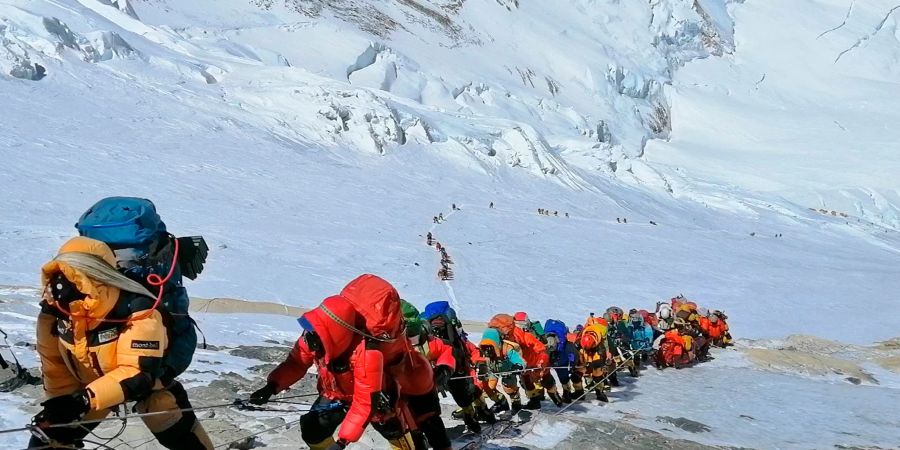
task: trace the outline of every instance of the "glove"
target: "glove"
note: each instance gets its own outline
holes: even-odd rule
[[[326,450],[345,450],[348,445],[349,444],[342,440],[338,440],[330,445]]]
[[[166,387],[170,386],[176,377],[177,376],[174,369],[170,367],[165,367],[164,371],[159,375],[158,379],[163,386]]]
[[[443,365],[437,366],[434,370],[434,382],[437,387],[438,391],[445,391],[449,390],[449,383],[451,376],[451,371],[449,367]]]
[[[90,402],[86,391],[83,389],[72,394],[55,397],[47,400],[40,404],[45,408],[35,416],[33,420],[35,424],[48,424],[52,425],[61,424],[66,424],[81,419],[86,412],[90,409]]]
[[[256,405],[260,405],[264,404],[268,402],[272,396],[276,394],[276,386],[273,382],[268,382],[265,386],[258,390],[254,392],[250,395],[249,403]]]
[[[177,238],[179,246],[178,262],[181,269],[182,275],[192,280],[196,279],[203,269],[205,264],[209,249],[205,241],[202,236],[190,236]]]
[[[479,378],[483,378],[482,379],[488,375],[488,368],[487,364],[483,363],[479,363],[476,368],[476,372]]]

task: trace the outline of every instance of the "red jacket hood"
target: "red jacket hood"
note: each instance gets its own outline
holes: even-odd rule
[[[325,299],[320,306],[307,312],[303,316],[311,325],[322,341],[324,348],[326,362],[345,356],[364,338],[338,322],[335,318],[346,324],[358,329],[363,328],[362,319],[350,303],[344,298],[340,296],[333,296]]]

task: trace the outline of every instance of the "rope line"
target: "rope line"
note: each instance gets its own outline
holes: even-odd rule
[[[228,408],[234,407],[243,410],[258,412],[270,412],[285,413],[306,412],[302,411],[281,409],[263,408],[250,404],[249,399],[236,399],[230,403],[227,403],[186,408],[169,409],[144,413],[128,414],[126,409],[125,415],[89,420],[81,420],[60,424],[49,424],[46,428],[78,427],[89,429],[84,425],[92,425],[106,422],[121,421],[123,427],[110,438],[97,435],[90,429],[88,434],[102,440],[106,443],[83,440],[84,442],[99,446],[99,448],[110,449],[109,443],[115,439],[119,439],[124,432],[128,419],[157,416],[179,412],[201,411]],[[269,401],[269,403],[288,404],[302,406],[312,406],[307,403],[284,401],[294,399],[307,398],[320,395],[317,393],[300,394],[280,397]],[[23,427],[0,430],[0,434],[42,430],[43,428],[33,425]],[[31,447],[25,450],[37,450],[51,448],[77,448],[71,446],[65,447],[47,445],[38,447]],[[270,430],[251,435],[229,444],[257,435]],[[295,421],[281,426],[286,426],[296,422]]]
[[[536,371],[548,369],[572,369],[572,366],[554,366],[550,367],[541,367],[520,369],[511,371],[499,372],[488,372],[487,374],[479,375],[471,375],[465,376],[451,377],[450,380],[467,379],[486,377],[501,376],[511,374],[515,374],[532,371]]]

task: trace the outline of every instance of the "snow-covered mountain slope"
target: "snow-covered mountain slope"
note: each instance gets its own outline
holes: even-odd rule
[[[741,101],[691,93],[689,81],[708,67],[758,65],[760,16],[775,15],[754,4],[669,1],[644,3],[578,0],[565,5],[537,2],[215,2],[140,1],[105,3],[92,0],[4,1],[2,31],[7,73],[46,71],[39,81],[6,76],[1,80],[3,183],[0,272],[7,284],[33,285],[37,268],[71,232],[74,218],[100,196],[126,193],[151,197],[177,233],[204,233],[214,245],[208,271],[192,289],[195,294],[233,296],[312,305],[360,271],[377,272],[396,282],[410,299],[446,298],[445,286],[435,279],[436,257],[421,241],[434,216],[455,202],[464,208],[434,230],[456,260],[455,302],[473,320],[535,302],[572,305],[564,313],[549,307],[534,313],[573,321],[608,304],[661,299],[682,291],[729,310],[743,336],[779,337],[795,331],[835,338],[845,309],[889,311],[898,280],[889,271],[897,258],[896,234],[854,216],[827,216],[748,183],[737,173],[760,172],[741,162],[746,152],[728,146],[739,134],[696,124],[723,119],[723,114],[677,113],[697,96],[738,111]],[[700,179],[693,167],[714,167],[721,155],[704,162],[696,131],[677,132],[679,120],[707,130],[707,144],[736,155],[729,168]],[[893,315],[877,313],[872,324],[842,338],[862,342],[893,337]],[[808,14],[808,22],[829,22],[828,10],[800,3],[788,11]],[[536,216],[539,206],[570,214],[570,218]],[[734,35],[748,42],[748,57],[732,44]],[[646,139],[667,136],[669,119],[677,125],[668,143]],[[729,77],[710,77],[709,87],[735,82]],[[749,18],[733,35],[731,16]],[[871,164],[889,168],[893,160],[885,155]],[[813,104],[805,103],[786,97],[786,108]],[[823,175],[839,165],[821,161]],[[803,320],[795,318],[797,305],[804,305]]]
[[[751,1],[731,9],[736,23],[734,41],[738,50],[723,58],[710,58],[690,64],[675,73],[673,86],[666,91],[671,95],[673,131],[669,142],[653,141],[648,145],[646,162],[666,173],[677,172],[675,195],[703,199],[709,190],[724,191],[739,189],[758,191],[775,200],[782,198],[802,206],[839,212],[894,228],[900,223],[897,171],[900,130],[894,125],[900,118],[898,81],[900,77],[900,9],[895,1],[810,1],[805,0],[787,3]]]
[[[668,373],[649,376],[623,395],[621,413],[607,411],[591,420],[619,420],[707,444],[816,449],[836,444],[888,446],[900,441],[895,423],[877,418],[896,396],[895,356],[853,348],[830,352],[826,341],[781,339],[797,333],[865,346],[897,335],[898,186],[896,150],[898,11],[886,1],[567,0],[563,1],[507,0],[0,0],[0,285],[35,287],[39,268],[74,231],[72,224],[87,207],[104,195],[140,195],[154,200],[173,233],[204,235],[213,246],[206,272],[188,287],[193,295],[234,297],[312,307],[362,271],[381,274],[418,305],[449,298],[467,320],[484,321],[495,313],[527,309],[533,318],[559,318],[573,324],[610,305],[648,308],[680,292],[710,307],[726,310],[735,335],[766,341],[742,342],[744,356],[727,356],[702,369],[708,380],[656,415],[691,419],[713,427],[708,439],[684,434],[645,412],[657,404],[651,390],[671,385]],[[293,319],[257,319],[245,334],[222,332],[217,338],[282,341],[296,332]],[[29,293],[3,314],[0,326],[29,342]],[[454,258],[454,281],[438,281],[439,256],[423,240],[430,230]],[[213,353],[203,357],[255,381],[248,362]],[[810,421],[787,428],[793,391]],[[197,369],[197,387],[228,373],[204,362]],[[202,327],[229,330],[230,316],[200,315]],[[540,446],[548,443],[529,435],[510,445]],[[764,427],[791,434],[756,440]],[[575,434],[549,447],[581,446]],[[820,433],[825,423],[841,423],[834,433]],[[684,385],[698,372],[673,374]],[[816,411],[804,406],[818,400],[830,406]],[[848,404],[861,413],[841,421]],[[22,399],[3,397],[1,405],[22,405]],[[538,207],[559,212],[558,216],[537,215]],[[744,388],[731,404],[733,382]],[[864,380],[859,387],[844,381],[848,375]],[[722,401],[737,414],[721,414]]]

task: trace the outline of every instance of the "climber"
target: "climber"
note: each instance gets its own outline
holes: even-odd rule
[[[494,416],[489,411],[483,399],[481,390],[475,385],[472,353],[477,354],[477,348],[466,339],[466,334],[454,311],[446,301],[437,301],[427,305],[424,313],[420,315],[413,305],[406,304],[404,312],[408,328],[413,321],[414,314],[427,338],[429,347],[435,349],[427,355],[434,362],[432,355],[441,348],[447,349],[449,356],[447,367],[450,372],[442,373],[447,380],[441,379],[439,385],[440,391],[449,391],[455,402],[462,410],[462,419],[472,433],[480,433],[481,429],[478,419],[491,423],[495,422]]]
[[[628,332],[630,336],[630,349],[636,353],[635,359],[639,361],[646,359],[648,353],[652,351],[652,345],[654,338],[654,332],[651,326],[645,322],[644,315],[637,310],[633,308],[629,313],[629,319]]]
[[[82,448],[83,440],[114,407],[130,401],[136,401],[135,412],[155,414],[141,418],[162,446],[171,449],[213,449],[212,443],[193,412],[183,410],[191,407],[185,388],[176,380],[160,381],[164,369],[163,361],[171,345],[163,310],[156,308],[164,293],[152,294],[142,285],[117,271],[115,255],[107,244],[87,237],[76,237],[65,243],[55,258],[42,267],[43,296],[37,322],[37,350],[40,360],[47,399],[33,421],[49,441],[33,435],[28,448]],[[89,423],[57,427],[81,420]]]
[[[314,364],[317,370],[319,396],[308,413],[301,418],[301,436],[311,449],[339,450],[359,440],[369,422],[388,441],[393,449],[411,449],[414,444],[412,430],[419,429],[435,449],[450,449],[450,441],[440,415],[440,405],[430,363],[410,345],[405,336],[399,296],[394,288],[381,278],[366,274],[352,281],[337,295],[326,298],[319,306],[304,314],[298,321],[303,331],[287,358],[269,374],[267,385],[251,394],[251,403],[262,404],[303,378]],[[338,430],[337,442],[332,436]]]
[[[567,326],[563,322],[558,320],[548,319],[545,324],[544,328],[546,339],[546,346],[549,357],[549,364],[557,368],[555,370],[561,386],[562,394],[561,399],[563,403],[571,403],[572,399],[571,372],[574,368],[577,357],[577,350],[574,342],[575,340],[574,336],[570,338],[570,334]]]
[[[573,399],[579,399],[585,395],[584,383],[589,377],[597,399],[602,402],[609,402],[608,398],[605,393],[606,388],[605,381],[607,377],[608,357],[608,350],[606,346],[608,328],[605,320],[596,318],[592,315],[582,331],[579,340],[578,371],[572,376],[573,386]]]
[[[520,374],[527,364],[521,355],[521,350],[518,344],[502,338],[500,332],[494,328],[487,328],[482,334],[482,339],[479,346],[480,354],[476,361],[476,372],[482,388],[486,395],[494,402],[490,410],[495,414],[511,410],[514,415],[522,409],[521,399],[517,382]],[[497,389],[498,380],[502,385],[506,393],[510,397],[511,403]]]
[[[548,368],[549,356],[546,352],[546,346],[532,334],[517,326],[514,317],[507,314],[497,314],[490,320],[488,327],[497,329],[504,339],[516,343],[520,348],[522,356],[526,363],[526,368],[521,377],[522,384],[526,391],[528,402],[525,406],[526,409],[539,409],[545,388],[555,404],[559,398],[554,379]]]

